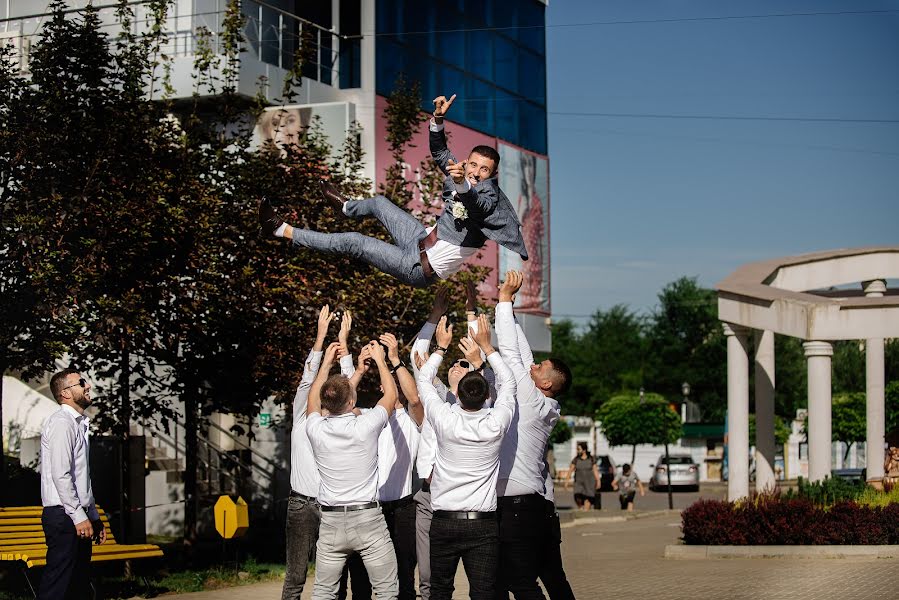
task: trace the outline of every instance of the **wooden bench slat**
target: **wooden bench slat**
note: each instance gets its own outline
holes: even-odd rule
[[[0,561],[23,561],[28,568],[46,565],[47,548],[41,521],[43,507],[0,507]],[[92,561],[109,561],[159,557],[164,555],[162,551],[157,545],[145,544],[120,545],[116,541],[111,530],[108,516],[102,508],[97,508],[108,537],[104,544],[92,546]]]

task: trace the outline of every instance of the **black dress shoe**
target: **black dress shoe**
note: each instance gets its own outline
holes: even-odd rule
[[[336,186],[329,182],[320,179],[319,186],[320,184],[320,190],[324,198],[330,202],[334,207],[342,213],[344,204],[348,199],[340,193]]]
[[[272,236],[275,232],[284,222],[275,212],[267,198],[263,197],[259,204],[258,215],[261,233],[264,236]]]

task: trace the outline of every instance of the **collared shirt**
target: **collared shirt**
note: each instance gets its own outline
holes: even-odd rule
[[[388,419],[387,411],[381,406],[377,406],[366,413],[358,416],[351,412],[339,415],[321,416],[318,412],[308,414],[306,428],[321,479],[320,491],[318,495],[319,503],[324,506],[338,506],[369,503],[378,499],[378,446],[379,436]]]
[[[396,409],[388,419],[387,426],[383,428],[379,436],[378,447],[378,496],[381,501],[395,501],[410,495],[412,491],[412,467],[420,444],[421,436],[419,427],[405,409]]]
[[[463,410],[461,406],[448,404],[441,398],[433,384],[433,379],[442,361],[441,354],[432,354],[418,375],[419,394],[425,407],[426,417],[433,427],[437,440],[437,450],[431,485],[431,501],[433,510],[464,511],[495,511],[497,506],[496,486],[499,469],[499,451],[503,435],[508,431],[515,411],[515,382],[509,369],[498,353],[494,352],[487,357],[497,377],[499,396],[494,407],[472,412]]]
[[[323,355],[323,351],[316,351],[312,349],[305,362],[303,374],[293,402],[293,423],[291,435],[291,463],[290,478],[291,488],[296,492],[314,498],[318,496],[321,484],[320,478],[309,439],[306,433],[306,415],[309,391],[318,373]],[[341,372],[346,376],[352,375],[353,367],[351,356],[346,356],[340,359]]]
[[[99,519],[92,491],[89,468],[89,419],[69,405],[61,405],[59,409],[47,418],[42,429],[41,438],[41,494],[43,507],[62,506],[74,523],[78,524],[89,518],[93,520]]]
[[[511,302],[501,302],[496,305],[496,332],[499,349],[513,374],[517,385],[518,418],[515,425],[503,439],[501,453],[498,492],[501,496],[523,495],[543,492],[545,487],[545,476],[543,472],[546,445],[550,434],[559,417],[559,407],[556,401],[546,396],[538,389],[530,375],[530,368],[533,363],[531,351],[523,334],[515,322]],[[528,363],[524,362],[522,355],[528,356]]]
[[[436,435],[426,415],[421,427],[420,443],[415,461],[417,474],[422,478],[426,479],[431,476],[436,458]],[[419,371],[415,361],[416,354],[423,356],[429,351],[430,344],[436,329],[436,324],[426,321],[412,345],[410,359],[414,376],[417,380]],[[456,404],[456,396],[440,380],[435,377],[433,383],[440,397],[450,404]],[[491,396],[485,404],[486,409],[494,405],[496,397],[495,374],[488,366],[483,373],[489,384]],[[477,332],[477,320],[468,322],[468,327]]]

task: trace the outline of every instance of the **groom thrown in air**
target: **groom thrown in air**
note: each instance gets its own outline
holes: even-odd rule
[[[426,287],[440,279],[447,279],[459,270],[467,258],[475,254],[489,238],[520,255],[523,260],[528,259],[519,219],[509,200],[499,187],[497,176],[500,158],[498,153],[493,147],[480,145],[473,148],[466,161],[459,163],[447,147],[443,119],[457,96],[453,95],[448,99],[442,95],[433,101],[435,106],[430,125],[429,143],[431,155],[445,176],[442,194],[444,210],[433,227],[427,228],[413,216],[381,195],[361,200],[349,200],[332,183],[320,181],[321,194],[347,217],[375,217],[384,225],[394,240],[390,243],[355,232],[325,233],[292,227],[277,214],[266,198],[260,201],[259,218],[262,234],[289,239],[296,245],[325,252],[350,256],[367,263],[407,284],[417,287]]]

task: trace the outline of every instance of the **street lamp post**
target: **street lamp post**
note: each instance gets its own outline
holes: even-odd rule
[[[681,388],[683,397],[683,401],[681,413],[682,423],[686,423],[688,416],[688,404],[690,392],[691,390],[689,382],[683,382]]]

